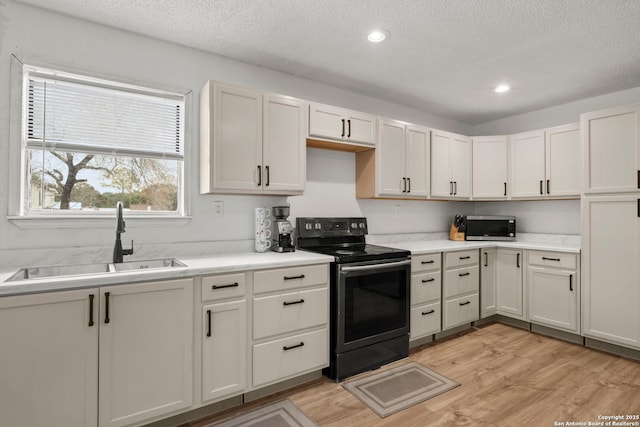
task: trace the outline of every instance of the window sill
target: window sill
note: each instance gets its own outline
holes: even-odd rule
[[[29,217],[19,216],[9,216],[8,220],[21,229],[69,229],[92,228],[115,228],[115,216],[71,216],[33,216]],[[189,216],[133,216],[125,216],[125,221],[135,227],[145,228],[158,227],[179,227],[187,224],[193,219]]]

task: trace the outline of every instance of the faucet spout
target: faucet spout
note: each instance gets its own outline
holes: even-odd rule
[[[121,241],[121,233],[125,233],[125,222],[123,216],[123,206],[122,202],[117,202],[116,207],[116,237],[114,246],[113,257],[113,263],[122,263],[124,255],[133,255],[133,240],[132,240],[130,249],[123,249]]]

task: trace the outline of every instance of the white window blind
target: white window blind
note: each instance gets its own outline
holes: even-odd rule
[[[28,81],[28,102],[26,138],[27,148],[43,149],[70,152],[106,153],[117,155],[179,160],[183,159],[184,123],[184,98],[178,95],[173,97],[123,89],[37,76],[31,74]]]

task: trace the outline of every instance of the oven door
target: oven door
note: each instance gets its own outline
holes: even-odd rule
[[[410,297],[410,260],[348,264],[339,265],[337,271],[336,302],[337,313],[334,313],[336,326],[335,352],[340,353],[359,348],[404,335],[409,333]]]

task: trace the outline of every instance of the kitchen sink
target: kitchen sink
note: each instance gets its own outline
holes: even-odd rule
[[[85,275],[109,273],[151,269],[156,269],[180,267],[186,267],[185,264],[174,258],[133,261],[113,264],[114,263],[103,263],[83,264],[52,266],[44,266],[23,268],[4,281],[8,282],[24,280],[41,279],[56,277]]]
[[[116,272],[129,271],[136,270],[155,269],[162,268],[185,267],[186,265],[174,258],[164,258],[166,259],[147,260],[135,261],[131,261],[113,264]]]

